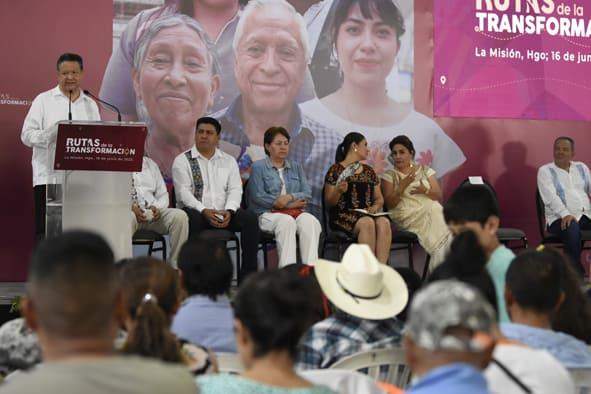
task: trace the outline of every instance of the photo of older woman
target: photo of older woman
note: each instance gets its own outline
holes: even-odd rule
[[[139,119],[147,123],[149,132],[145,146],[145,153],[157,163],[165,178],[170,180],[172,163],[175,157],[193,146],[195,139],[195,127],[197,119],[204,115],[213,102],[220,81],[216,73],[215,60],[208,46],[208,41],[200,25],[193,19],[183,15],[169,15],[154,21],[143,34],[138,44],[132,72],[133,84],[137,98],[136,102]]]
[[[393,138],[389,145],[394,163],[394,167],[383,174],[381,184],[385,205],[392,219],[401,230],[409,231],[416,234],[421,245],[431,257],[430,268],[432,270],[443,261],[452,240],[452,236],[444,219],[442,206],[439,202],[442,196],[441,190],[435,175],[435,171],[427,166],[418,164],[414,161],[415,149],[412,141],[406,135],[400,135]]]
[[[159,19],[171,15],[184,15],[197,21],[201,26],[212,43],[218,62],[218,73],[223,84],[221,84],[211,108],[214,111],[223,108],[235,97],[237,90],[233,69],[234,55],[232,48],[232,42],[240,14],[241,5],[239,0],[215,0],[211,1],[195,0],[165,0],[161,6],[146,9],[136,14],[125,26],[119,37],[116,33],[122,28],[114,18],[113,30],[115,43],[112,54],[105,71],[100,91],[100,98],[117,106],[123,114],[126,120],[137,120],[136,105],[136,98],[132,83],[131,70],[135,62],[135,55],[142,35],[150,25]],[[119,1],[120,7],[124,6],[127,0]],[[129,17],[125,14],[117,17]]]
[[[258,215],[259,225],[262,231],[273,233],[277,243],[280,267],[296,263],[296,247],[299,243],[300,255],[304,264],[314,264],[318,258],[318,249],[321,226],[319,220],[305,210],[312,197],[312,192],[301,165],[295,161],[287,159],[289,152],[290,137],[286,129],[282,127],[271,127],[264,133],[264,147],[267,157],[255,162],[252,167],[246,193],[248,204],[248,209],[253,211]],[[296,235],[299,240],[297,244]]]
[[[417,162],[433,167],[441,177],[466,161],[460,149],[433,120],[414,110],[412,104],[393,99],[387,81],[397,70],[396,66],[402,38],[406,31],[404,16],[394,0],[329,0],[332,13],[326,17],[325,23],[331,23],[329,33],[333,61],[337,62],[341,83],[337,90],[324,97],[314,99],[302,104],[303,114],[332,129],[345,133],[351,130],[363,130],[372,152],[368,161],[379,175],[392,166],[389,156],[388,142],[393,137],[403,132],[409,135],[414,141],[417,153]],[[318,93],[323,91],[323,80],[317,78],[315,82]],[[330,6],[323,1],[322,7]]]

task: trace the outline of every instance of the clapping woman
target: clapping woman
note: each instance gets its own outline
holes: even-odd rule
[[[416,233],[422,247],[431,255],[431,267],[435,268],[444,258],[452,237],[444,219],[442,206],[439,202],[441,195],[441,190],[436,178],[434,170],[426,166],[414,162],[415,149],[411,140],[406,135],[400,135],[391,140],[389,145],[395,165],[393,169],[387,171],[382,177],[382,190],[386,206],[389,210],[392,219],[400,229]]]

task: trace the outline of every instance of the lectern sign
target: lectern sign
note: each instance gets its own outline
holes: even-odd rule
[[[124,124],[113,122],[64,122],[59,124],[57,137],[54,169],[59,170],[121,171],[141,171],[144,146],[147,130],[145,124],[132,123]]]

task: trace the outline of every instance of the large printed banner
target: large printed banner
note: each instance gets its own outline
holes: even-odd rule
[[[591,120],[591,113],[588,109],[591,101],[591,15],[591,2],[587,0],[434,0],[434,114],[440,116],[564,120]]]
[[[0,40],[0,50],[9,55],[0,77],[0,173],[7,191],[0,196],[4,211],[2,231],[0,281],[24,281],[33,244],[33,203],[31,149],[20,140],[23,121],[35,96],[57,86],[56,61],[62,52],[78,52],[84,59],[83,87],[118,106],[126,120],[143,120],[148,126],[146,153],[158,162],[165,177],[175,155],[192,144],[195,119],[207,114],[224,121],[223,149],[236,157],[245,175],[250,161],[259,157],[263,129],[255,124],[282,124],[297,132],[304,121],[313,127],[293,138],[293,152],[298,144],[315,194],[313,207],[318,208],[325,167],[334,162],[335,141],[351,130],[364,133],[370,146],[369,161],[379,174],[391,166],[388,142],[397,134],[406,134],[414,141],[416,161],[436,169],[446,197],[468,176],[481,175],[494,185],[499,198],[503,226],[522,228],[533,246],[539,237],[535,209],[536,168],[552,160],[552,142],[558,135],[570,135],[577,143],[577,159],[587,163],[591,153],[591,122],[535,121],[440,117],[431,120],[430,113],[473,115],[584,119],[581,103],[589,103],[584,63],[577,64],[578,55],[589,52],[589,38],[528,33],[511,40],[493,40],[490,36],[507,39],[518,34],[490,31],[477,34],[473,29],[480,24],[475,12],[498,15],[500,29],[503,14],[582,19],[585,30],[591,0],[577,0],[577,17],[573,1],[556,2],[551,13],[546,15],[550,1],[520,0],[520,12],[513,12],[517,2],[482,0],[482,10],[476,11],[476,0],[360,0],[288,0],[304,18],[305,34],[297,26],[303,21],[296,19],[268,35],[269,11],[243,13],[247,0],[233,0],[219,3],[236,10],[214,23],[199,24],[209,14],[193,9],[194,4],[217,7],[219,2],[198,2],[191,0],[62,0],[56,1],[23,0],[0,2],[0,36],[17,38]],[[514,54],[521,39],[530,43],[528,49],[538,53],[539,61],[475,56],[474,49],[508,48]],[[505,89],[459,94],[462,83],[472,83],[472,87],[487,86],[513,80]],[[552,51],[560,51],[561,58],[568,52],[575,56],[572,61],[552,61]],[[533,76],[547,78],[539,84],[514,82]],[[233,44],[240,19],[244,24],[234,54]],[[290,116],[287,122],[270,115],[268,109]],[[482,30],[491,28],[488,15],[482,19]],[[565,87],[553,82],[557,79],[575,81]],[[103,121],[116,118],[106,110],[101,114]],[[309,148],[312,136],[318,147],[314,155]],[[435,80],[435,106],[430,81]],[[205,25],[210,42],[202,40]],[[209,53],[217,55],[217,62],[210,62]]]
[[[148,124],[146,154],[157,163],[166,181],[172,182],[172,163],[175,157],[194,146],[196,119],[205,115],[218,119],[222,126],[220,148],[237,160],[243,179],[248,178],[252,163],[265,157],[263,146],[263,132],[271,126],[284,126],[290,133],[290,159],[301,163],[312,190],[312,199],[307,206],[310,212],[320,217],[322,189],[326,172],[334,162],[336,148],[346,134],[355,131],[364,134],[370,149],[368,160],[379,176],[394,165],[388,144],[396,135],[405,134],[414,142],[417,163],[432,167],[441,178],[465,162],[465,154],[437,123],[427,116],[414,110],[412,101],[414,20],[412,0],[327,0],[314,4],[301,14],[295,10],[302,7],[299,0],[278,0],[274,2],[241,2],[237,0],[225,2],[226,11],[216,10],[229,17],[213,29],[193,7],[193,1],[166,0],[159,6],[127,12],[128,23],[118,27],[122,15],[114,15],[114,48],[103,77],[100,95],[102,99],[117,106],[126,120],[138,120]]]

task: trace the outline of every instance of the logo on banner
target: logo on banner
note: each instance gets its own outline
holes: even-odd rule
[[[588,68],[591,61],[591,20],[587,11],[589,2],[578,0],[471,0],[472,7],[466,7],[467,0],[435,0],[434,55],[434,113],[439,116],[460,116],[477,117],[573,120],[591,120],[587,105],[591,99],[591,87],[588,76]]]
[[[532,34],[540,35],[544,33],[553,36],[591,38],[591,20],[584,20],[584,7],[578,4],[568,5],[564,3],[556,4],[554,0],[476,0],[476,7],[477,31],[493,33]]]
[[[65,145],[65,153],[92,154],[105,154],[119,156],[135,156],[136,152],[135,148],[123,147],[120,143],[120,147],[116,147],[112,144],[108,143],[102,143],[100,138],[75,138],[67,137]]]

